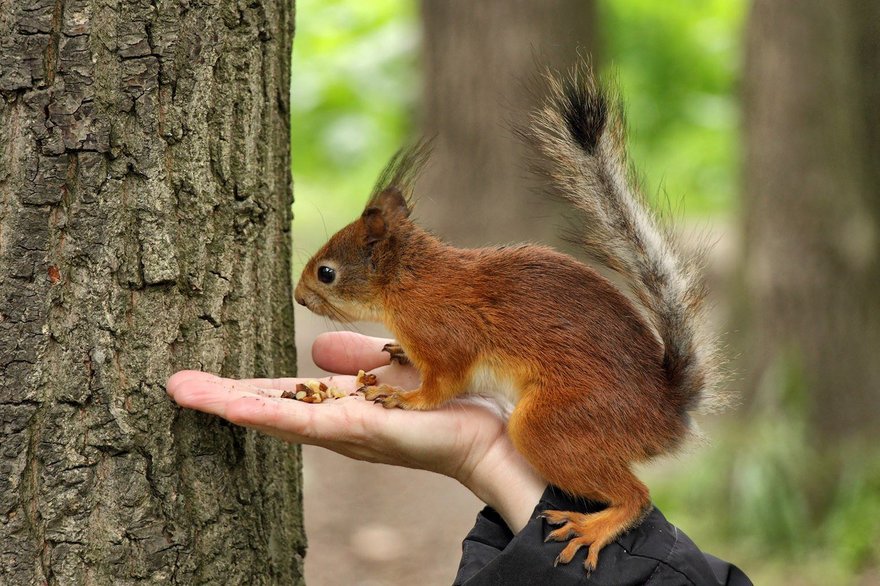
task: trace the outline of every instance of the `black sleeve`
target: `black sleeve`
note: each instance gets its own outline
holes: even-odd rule
[[[601,510],[601,505],[568,497],[551,486],[546,490],[525,529],[514,536],[498,513],[487,506],[478,516],[476,524],[463,542],[463,554],[454,586],[539,585],[579,586],[588,585],[712,585],[751,586],[751,582],[739,568],[700,551],[686,535],[668,522],[656,508],[636,527],[605,547],[600,553],[598,568],[588,577],[583,566],[587,548],[582,549],[570,564],[554,567],[554,561],[564,546],[563,542],[543,542],[551,529],[539,515],[545,509],[591,512]]]

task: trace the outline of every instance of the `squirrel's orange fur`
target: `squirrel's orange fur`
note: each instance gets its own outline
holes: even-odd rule
[[[365,319],[381,321],[392,331],[423,379],[420,389],[378,397],[386,407],[430,410],[488,380],[516,390],[508,431],[515,446],[547,481],[569,493],[609,505],[595,515],[547,510],[548,522],[564,526],[550,534],[554,540],[571,539],[558,561],[569,562],[579,547],[589,545],[586,569],[595,568],[601,548],[640,520],[651,506],[647,488],[631,473],[630,465],[674,449],[688,433],[689,413],[714,377],[709,344],[697,335],[702,288],[631,188],[621,147],[620,120],[611,112],[606,95],[597,89],[586,71],[560,81],[550,78],[552,96],[535,117],[529,134],[548,160],[547,171],[558,191],[585,215],[589,229],[584,242],[589,252],[628,279],[638,299],[649,310],[649,320],[605,277],[571,257],[542,246],[527,245],[473,250],[448,246],[410,220],[409,192],[426,151],[422,146],[399,154],[385,170],[362,216],[335,235],[309,262],[296,289],[297,301],[322,314],[346,320]],[[333,281],[319,279],[320,266],[330,268]]]

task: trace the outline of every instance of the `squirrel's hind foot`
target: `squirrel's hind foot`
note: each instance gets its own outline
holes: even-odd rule
[[[556,559],[553,565],[570,563],[581,547],[588,546],[588,551],[584,564],[588,574],[597,568],[599,552],[609,543],[637,523],[643,514],[640,510],[619,506],[611,506],[597,513],[586,513],[552,510],[544,510],[542,516],[550,526],[561,526],[549,532],[545,541],[569,541]]]

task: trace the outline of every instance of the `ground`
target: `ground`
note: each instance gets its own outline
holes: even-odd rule
[[[431,473],[354,461],[320,448],[305,446],[304,451],[304,500],[306,533],[309,543],[306,559],[306,583],[324,586],[384,586],[409,585],[416,581],[422,586],[447,586],[453,581],[461,554],[461,541],[473,525],[477,513],[483,506],[470,492],[453,480]],[[310,343],[318,333],[332,327],[330,323],[297,306],[296,323],[300,376],[317,376],[321,373],[310,360]],[[380,336],[381,330],[358,326],[359,331]]]

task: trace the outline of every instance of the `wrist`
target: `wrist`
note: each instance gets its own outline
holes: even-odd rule
[[[487,451],[466,477],[458,480],[482,501],[497,511],[514,534],[522,530],[531,518],[533,512],[547,486],[546,481],[542,479],[508,441],[498,442]]]

